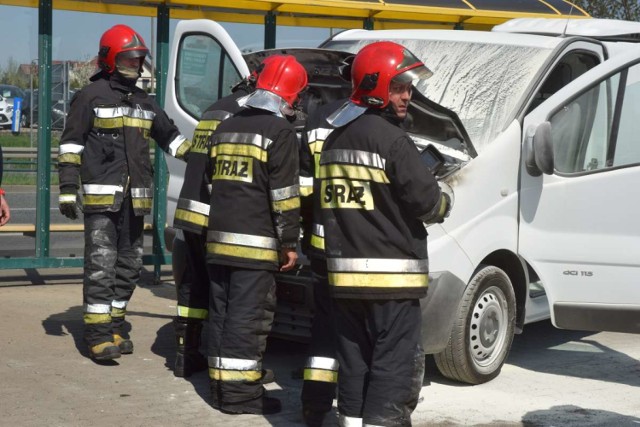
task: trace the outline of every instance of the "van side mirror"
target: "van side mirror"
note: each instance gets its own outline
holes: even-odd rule
[[[546,121],[533,128],[529,128],[525,139],[524,148],[525,167],[530,175],[535,176],[539,176],[543,173],[548,174],[553,174],[554,170],[554,163],[553,144],[551,132],[551,126],[550,122]]]

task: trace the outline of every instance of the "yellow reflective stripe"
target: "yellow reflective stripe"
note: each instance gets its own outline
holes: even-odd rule
[[[266,261],[278,262],[278,252],[274,250],[248,247],[217,243],[207,243],[207,252],[213,254],[222,255]]]
[[[111,323],[111,314],[84,313],[83,318],[85,324],[98,324]]]
[[[194,319],[200,319],[202,320],[208,318],[208,310],[206,309],[195,308],[177,305],[177,316]]]
[[[184,158],[186,153],[190,151],[192,145],[191,141],[185,139],[176,151],[175,156],[177,158],[182,159]]]
[[[428,287],[428,275],[423,273],[414,273],[412,274],[406,273],[341,273],[330,272],[328,275],[329,283],[334,286],[347,287],[364,287],[387,288],[422,287]]]
[[[201,120],[200,121],[196,127],[196,131],[206,131],[210,133],[216,129],[221,122],[220,120],[203,120],[205,119]]]
[[[338,164],[330,164],[328,165],[321,165],[319,169],[319,178],[345,178],[355,180],[359,180],[372,181],[387,184],[390,182],[384,170],[362,166]]]
[[[209,368],[209,376],[211,379],[223,381],[250,381],[254,382],[260,380],[262,376],[262,371],[246,371],[228,370],[216,368]]]
[[[289,199],[277,201],[272,201],[271,206],[272,204],[272,211],[277,212],[282,212],[299,208],[300,206],[300,197],[295,197]]]
[[[211,157],[215,157],[221,155],[229,155],[251,157],[263,162],[267,162],[267,151],[255,145],[233,144],[221,143],[223,144],[218,144],[212,147],[211,153]]]
[[[132,206],[137,209],[150,209],[152,206],[152,199],[150,198],[132,198]]]
[[[114,317],[118,318],[121,317],[125,317],[126,311],[126,310],[127,309],[114,307],[112,305],[111,312],[111,316]]]
[[[192,140],[192,144],[190,150],[192,153],[196,153],[208,155],[208,141],[211,135],[212,131],[203,130],[195,129]]]
[[[300,196],[305,197],[309,196],[313,194],[313,187],[311,186],[301,186],[300,189]]]
[[[135,118],[126,116],[122,117],[124,126],[134,127],[149,130],[151,129],[153,122],[152,120],[147,120],[140,118]]]
[[[81,164],[81,157],[79,154],[69,153],[64,153],[66,154],[61,154],[58,158],[58,163]]]
[[[320,236],[313,234],[312,235],[311,240],[310,242],[313,247],[324,251],[325,249],[325,245],[324,238]]]
[[[304,380],[311,381],[315,381],[333,383],[337,383],[338,377],[338,372],[335,371],[306,368],[304,370]]]
[[[114,203],[115,197],[114,195],[97,195],[85,194],[83,200],[83,205],[111,205]]]
[[[244,156],[237,156],[219,155],[213,158],[213,167],[212,180],[230,180],[246,182],[253,182],[253,168],[254,162],[251,158]]]
[[[336,209],[357,209],[374,210],[375,206],[373,196],[371,189],[371,182],[341,179],[326,179],[321,181],[320,196],[321,194],[320,204],[321,208]]]
[[[96,117],[94,120],[94,128],[107,129],[119,128],[123,127],[123,117],[109,118],[100,118]]]
[[[201,214],[181,209],[176,209],[175,214],[175,218],[183,221],[197,225],[201,227],[208,227],[208,216]]]

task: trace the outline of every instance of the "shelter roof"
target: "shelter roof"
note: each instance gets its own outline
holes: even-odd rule
[[[264,17],[269,12],[275,14],[277,25],[346,28],[362,28],[364,19],[371,19],[374,29],[412,28],[443,28],[487,29],[513,18],[524,17],[584,18],[589,16],[585,11],[565,0],[278,0],[81,0],[52,0],[53,8],[60,10],[156,17],[158,5],[167,5],[170,9],[170,17],[178,19],[209,19],[225,22],[264,24]],[[0,5],[38,7],[38,0],[0,0]]]

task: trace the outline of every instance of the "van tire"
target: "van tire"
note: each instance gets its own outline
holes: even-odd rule
[[[495,266],[481,265],[468,284],[458,308],[458,314],[448,344],[444,351],[434,355],[436,365],[443,376],[458,381],[471,384],[481,384],[494,379],[499,373],[508,355],[513,339],[515,327],[515,295],[510,279],[504,271]]]

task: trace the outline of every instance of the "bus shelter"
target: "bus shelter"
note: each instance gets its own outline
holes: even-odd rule
[[[588,13],[566,0],[279,0],[41,0],[0,0],[0,5],[38,8],[38,76],[40,89],[38,93],[38,105],[51,105],[52,11],[56,10],[149,17],[156,17],[156,91],[158,103],[163,107],[168,65],[169,19],[210,19],[216,21],[264,25],[264,45],[266,49],[275,47],[277,26],[336,28],[392,29],[409,28],[490,30],[493,26],[514,18],[524,17],[589,18]],[[58,229],[50,224],[51,148],[51,110],[44,108],[39,116],[35,239],[35,256],[0,259],[0,269],[79,267],[84,264],[81,257],[50,257],[50,231]],[[172,262],[165,253],[164,230],[166,219],[166,167],[163,156],[155,155],[155,189],[152,224],[153,236],[152,253],[144,256],[144,264],[154,265],[155,277],[159,278],[161,265]]]

